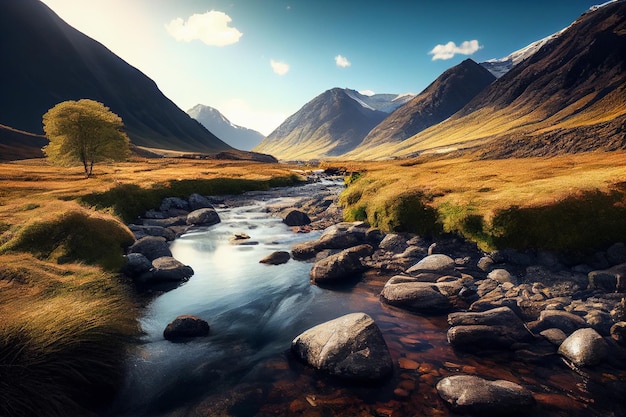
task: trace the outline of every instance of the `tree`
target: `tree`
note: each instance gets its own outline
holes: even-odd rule
[[[123,127],[122,119],[101,103],[90,99],[82,99],[77,101],[66,101],[58,104],[46,112],[43,117],[44,130],[50,143],[42,149],[46,155],[53,164],[64,166],[72,166],[82,163],[87,178],[91,177],[94,163],[105,161],[119,161],[127,159],[130,154],[130,141],[127,135],[122,131]]]

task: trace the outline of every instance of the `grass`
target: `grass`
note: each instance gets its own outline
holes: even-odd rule
[[[80,416],[93,415],[110,400],[120,385],[126,349],[138,333],[136,317],[138,312],[130,287],[115,274],[123,261],[123,247],[132,242],[132,235],[123,222],[133,218],[147,209],[157,207],[164,196],[187,196],[194,192],[205,194],[230,194],[298,183],[301,179],[287,166],[236,161],[202,161],[165,159],[137,159],[123,163],[97,165],[93,178],[85,179],[79,169],[61,169],[49,166],[43,159],[0,164],[0,416]]]
[[[626,234],[626,152],[603,153],[599,152],[554,157],[496,160],[479,160],[471,155],[454,157],[432,156],[408,160],[361,163],[329,163],[360,174],[351,176],[350,184],[340,199],[349,220],[368,220],[371,224],[387,231],[408,230],[427,235],[442,231],[458,233],[476,242],[486,251],[504,247],[546,249],[561,251],[593,250],[622,239]]]

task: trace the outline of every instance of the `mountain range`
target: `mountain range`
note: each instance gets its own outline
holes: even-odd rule
[[[249,151],[256,146],[263,140],[265,136],[259,132],[251,129],[234,124],[230,121],[218,110],[209,106],[198,104],[187,111],[187,114],[202,124],[207,129],[219,138],[229,145],[237,149]]]
[[[271,153],[280,159],[316,159],[332,157],[355,159],[381,159],[413,156],[426,152],[444,152],[468,148],[478,149],[484,157],[537,156],[599,149],[604,150],[626,149],[626,43],[626,2],[621,0],[594,7],[562,31],[536,42],[502,59],[477,64],[469,59],[448,70],[418,95],[373,126],[377,116],[371,115],[364,123],[363,114],[355,109],[356,104],[367,110],[359,100],[347,100],[332,89],[315,98],[287,120],[266,138],[255,150]],[[329,129],[337,120],[341,120],[341,129]]]
[[[152,148],[191,152],[208,152],[231,151],[232,147],[223,142],[179,108],[161,92],[153,81],[100,44],[68,25],[43,3],[38,0],[2,0],[0,4],[0,53],[3,57],[0,81],[0,123],[16,131],[22,131],[37,135],[43,134],[42,117],[47,110],[62,101],[88,98],[102,102],[123,119],[126,131],[134,145]],[[8,131],[0,128],[0,135],[4,138]]]

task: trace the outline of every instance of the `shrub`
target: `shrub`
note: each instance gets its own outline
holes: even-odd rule
[[[25,225],[1,248],[3,252],[12,251],[28,252],[40,259],[52,260],[59,263],[76,262],[98,265],[108,270],[119,270],[124,263],[123,249],[134,242],[134,237],[128,228],[112,216],[100,214],[83,209],[75,209],[54,215],[48,219],[33,221]]]

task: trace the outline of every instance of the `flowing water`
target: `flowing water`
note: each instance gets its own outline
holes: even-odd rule
[[[308,275],[312,264],[293,260],[278,266],[260,264],[258,260],[275,251],[288,250],[296,243],[317,238],[321,232],[296,233],[268,213],[266,207],[271,204],[288,204],[289,200],[259,196],[252,204],[218,210],[223,222],[209,228],[197,229],[176,240],[171,247],[174,257],[193,268],[196,274],[185,284],[154,299],[147,307],[141,321],[145,335],[129,362],[127,382],[111,413],[116,416],[314,416],[453,416],[437,395],[434,385],[444,376],[466,373],[494,379],[505,379],[522,384],[532,390],[539,404],[534,416],[626,416],[625,398],[620,381],[626,374],[599,370],[584,374],[575,373],[556,358],[536,363],[532,367],[507,355],[478,356],[454,352],[447,343],[445,317],[424,317],[383,306],[377,296],[388,277],[370,273],[346,288],[324,289],[310,284]],[[289,352],[290,342],[301,332],[320,323],[357,310],[370,314],[382,330],[397,367],[392,380],[376,385],[353,385],[323,376],[294,359]],[[172,343],[163,339],[162,331],[170,321],[181,314],[191,314],[204,318],[211,326],[210,336],[184,343]],[[232,242],[235,233],[246,233],[251,239]],[[315,192],[313,187],[302,192]]]

